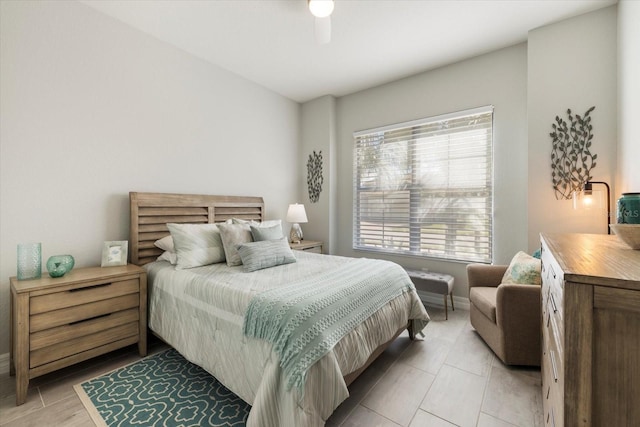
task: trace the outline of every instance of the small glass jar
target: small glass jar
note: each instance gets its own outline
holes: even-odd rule
[[[635,193],[623,193],[617,202],[617,211],[616,215],[618,224],[640,224],[640,193]]]

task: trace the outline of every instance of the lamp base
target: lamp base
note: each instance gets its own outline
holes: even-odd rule
[[[290,241],[293,243],[300,243],[303,239],[303,235],[301,227],[298,223],[294,223],[291,228],[290,235]]]

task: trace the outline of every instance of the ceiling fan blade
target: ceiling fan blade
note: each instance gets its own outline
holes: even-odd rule
[[[317,44],[328,44],[331,40],[331,18],[332,17],[328,16],[323,18],[315,18],[315,36]]]

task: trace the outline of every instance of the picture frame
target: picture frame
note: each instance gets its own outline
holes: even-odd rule
[[[105,241],[103,245],[101,267],[122,266],[127,265],[128,253],[128,241]]]

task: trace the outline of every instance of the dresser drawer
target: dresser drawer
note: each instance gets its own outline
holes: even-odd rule
[[[564,347],[564,326],[562,318],[559,314],[560,312],[554,308],[554,301],[553,294],[551,294],[547,304],[546,313],[543,319],[543,333],[547,333],[558,352],[562,354]]]
[[[561,426],[563,413],[563,381],[562,364],[556,351],[551,346],[546,348],[543,357],[542,365],[543,403],[544,417],[545,425],[554,426]]]
[[[564,329],[562,299],[563,291],[563,277],[560,268],[548,251],[543,250],[542,261],[543,269],[542,278],[543,282],[541,292],[543,296],[542,305],[542,345],[543,349],[542,360],[542,369],[544,425],[551,427],[563,426],[564,372],[563,359]]]

